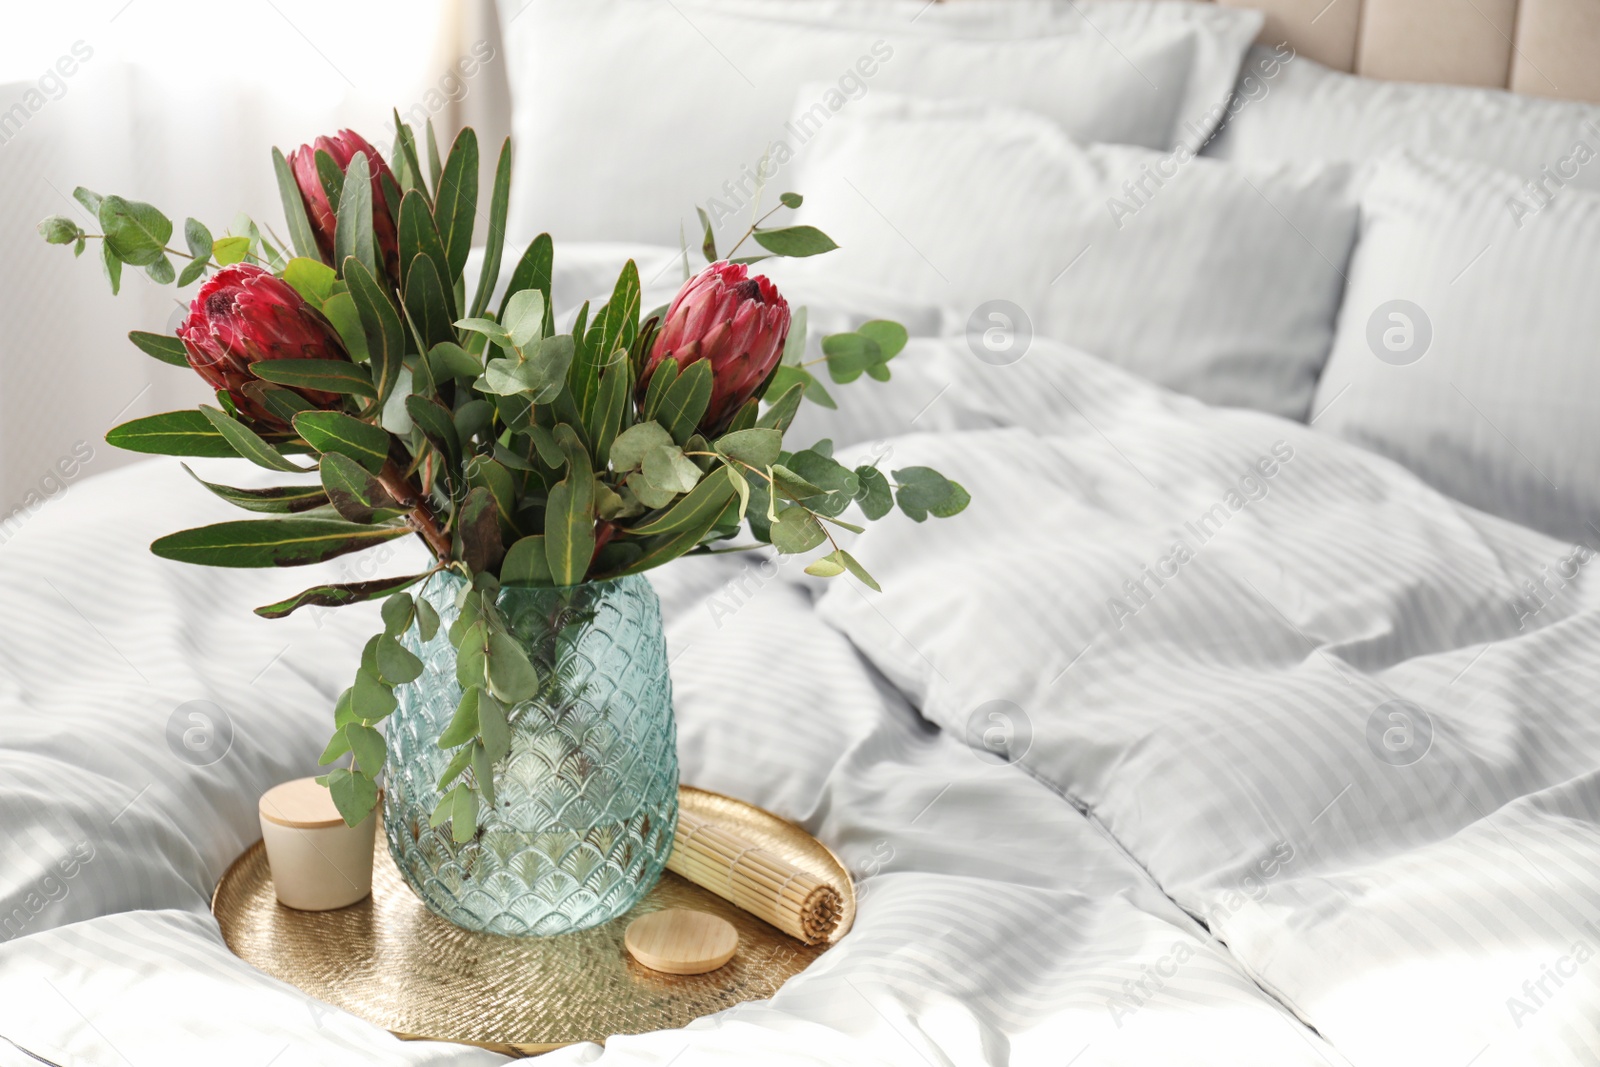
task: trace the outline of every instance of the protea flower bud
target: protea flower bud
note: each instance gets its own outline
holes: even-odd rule
[[[287,283],[261,267],[242,263],[225,267],[204,283],[191,305],[188,317],[176,332],[187,351],[189,364],[216,390],[225,391],[241,414],[268,431],[286,429],[288,424],[249,395],[243,387],[258,380],[249,368],[261,360],[292,359],[344,360],[349,358],[335,329]],[[295,391],[318,408],[338,408],[341,399],[335,394],[303,389]]]
[[[749,277],[746,265],[717,261],[685,284],[671,303],[640,380],[644,385],[664,359],[674,359],[681,370],[702,359],[709,360],[714,374],[712,398],[698,429],[709,438],[721,432],[766,380],[780,360],[790,325],[790,312],[786,301],[766,276]]]
[[[371,176],[374,238],[384,268],[392,281],[399,279],[397,231],[383,191],[383,178],[394,180],[391,172],[375,148],[354,131],[346,129],[332,137],[322,136],[290,153],[289,162],[308,212],[309,219],[325,261],[332,262],[336,224],[334,208],[330,203],[317,171],[315,153],[319,150],[327,152],[343,174],[357,151],[365,154]]]

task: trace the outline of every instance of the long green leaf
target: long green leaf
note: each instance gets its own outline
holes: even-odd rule
[[[710,360],[700,359],[682,370],[665,392],[655,418],[665,426],[680,445],[685,445],[708,408],[713,389],[714,375]]]
[[[337,453],[352,458],[371,474],[379,473],[387,459],[390,439],[386,431],[341,412],[329,411],[308,411],[297,415],[294,420],[295,429],[313,449],[322,454]]]
[[[544,295],[547,316],[552,315],[551,292],[553,265],[553,241],[548,233],[542,233],[531,242],[517,263],[499,307],[496,318],[503,318],[510,299],[515,293],[531,288],[539,290]],[[547,320],[545,334],[553,332],[549,318]]]
[[[352,583],[321,585],[304,590],[287,599],[254,609],[255,613],[263,617],[275,619],[285,617],[301,607],[312,606],[338,607],[353,603],[383,598],[414,584],[427,575],[414,575]]]
[[[393,389],[403,365],[405,345],[404,325],[393,303],[376,280],[374,274],[356,257],[342,260],[345,279],[358,310],[368,345],[370,363],[379,404],[386,400]]]
[[[321,254],[308,218],[303,198],[290,166],[281,150],[274,146],[272,154],[275,174],[289,232],[290,240],[297,255],[321,261]]]
[[[461,457],[461,443],[451,414],[438,400],[414,394],[406,398],[406,411],[427,439],[441,454],[445,461],[444,472],[448,480],[454,483],[458,476]]]
[[[343,263],[352,256],[368,267],[374,274],[378,273],[373,230],[371,174],[372,167],[364,152],[356,152],[345,170],[341,199],[337,203],[334,243],[334,258],[336,263]]]
[[[322,489],[339,515],[348,521],[364,525],[387,520],[401,514],[397,503],[373,476],[354,460],[337,452],[331,452],[321,456],[320,471]]]
[[[607,465],[612,444],[620,431],[628,399],[629,387],[633,384],[627,363],[616,363],[602,372],[598,397],[591,414],[589,426],[589,435],[594,447],[595,464],[603,470]]]
[[[373,398],[377,395],[370,373],[361,365],[343,360],[297,359],[260,360],[250,367],[256,376],[266,381],[293,388]]]
[[[405,288],[405,309],[419,336],[419,349],[429,351],[436,345],[454,342],[455,336],[449,300],[435,265],[428,256],[419,253],[411,265]]]
[[[469,314],[471,318],[481,316],[489,301],[498,278],[502,258],[508,209],[512,158],[511,153],[511,142],[508,137],[503,143],[497,162],[490,209],[489,230],[486,239],[486,249],[479,280]]]
[[[687,494],[665,511],[650,521],[628,530],[631,535],[648,536],[672,533],[699,525],[708,515],[714,521],[727,507],[738,491],[731,478],[737,477],[728,467],[723,466],[707,476]]]
[[[587,421],[591,418],[598,395],[600,373],[631,346],[637,332],[640,301],[640,281],[635,263],[630,259],[622,269],[610,299],[597,316],[586,337],[585,356],[581,366],[575,362],[569,381],[581,416]]]
[[[393,109],[397,163],[396,172],[402,183],[404,191],[416,189],[426,194],[423,172],[417,154],[414,134],[409,125],[403,123],[397,109]]]
[[[146,354],[167,364],[183,367],[187,366],[187,351],[181,340],[174,336],[157,334],[140,331],[132,331],[128,335],[130,341]]]
[[[293,514],[328,504],[327,495],[319,485],[274,487],[262,489],[241,489],[207,481],[199,477],[184,463],[183,468],[198,482],[220,498],[247,510],[272,514]]]
[[[199,411],[238,454],[267,469],[304,474],[308,470],[285,457],[252,430],[219,409],[202,405]]]
[[[697,547],[702,539],[717,525],[721,512],[716,511],[701,515],[698,521],[676,532],[654,538],[645,544],[643,552],[638,558],[616,573],[622,575],[640,573],[670,561]]]
[[[289,518],[226,522],[182,531],[157,539],[150,548],[159,557],[192,564],[243,568],[296,566],[320,562],[407,535],[407,526],[364,526],[333,519]]]
[[[457,135],[440,177],[434,203],[434,219],[446,250],[449,269],[447,280],[453,287],[455,279],[461,276],[470,251],[478,189],[479,151],[475,132],[468,126]]]
[[[409,274],[417,254],[426,255],[432,263],[441,282],[448,276],[449,264],[444,245],[425,197],[419,192],[411,191],[402,199],[397,227],[402,276],[401,285],[409,292]],[[450,322],[459,317],[450,287],[441,285],[449,295],[446,300]]]
[[[581,584],[594,552],[595,542],[595,481],[589,457],[570,425],[562,423],[555,428],[556,441],[567,457],[567,475],[551,489],[546,505],[545,526],[546,551],[553,584],[567,586]]]

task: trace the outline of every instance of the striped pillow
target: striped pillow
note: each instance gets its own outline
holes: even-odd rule
[[[1600,275],[1600,193],[1567,187],[1541,210],[1530,206],[1519,177],[1473,164],[1408,156],[1389,157],[1377,164],[1362,200],[1363,222],[1331,356],[1312,405],[1315,427],[1389,455],[1438,488],[1473,506],[1568,539],[1595,543],[1600,534],[1600,304],[1594,287]]]

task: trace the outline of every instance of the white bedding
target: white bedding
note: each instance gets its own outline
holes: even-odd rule
[[[863,901],[853,933],[770,1002],[747,1004],[686,1029],[561,1050],[548,1062],[1177,1065],[1590,1063],[1599,1052],[1597,961],[1575,962],[1597,908],[1600,594],[1585,570],[1531,609],[1522,582],[1569,555],[1569,546],[1452,503],[1387,461],[1269,415],[1206,408],[1043,339],[1016,365],[992,367],[957,341],[915,340],[895,362],[895,382],[838,389],[845,411],[810,424],[888,455],[887,469],[927,461],[963,480],[974,499],[963,517],[919,526],[891,517],[852,549],[886,586],[881,596],[735,555],[682,561],[652,574],[668,620],[683,779],[795,817],[842,855],[858,876]],[[7,1042],[58,1064],[485,1063],[490,1052],[400,1041],[260,975],[226,953],[205,905],[218,875],[258,835],[254,800],[268,784],[312,771],[330,713],[376,610],[344,609],[266,623],[248,611],[320,575],[208,570],[154,560],[144,546],[159,533],[232,514],[166,460],[78,483],[33,516],[0,556],[0,904],[1,1063],[36,1063]],[[1409,699],[1429,709],[1431,748],[1406,766],[1368,746],[1368,721],[1380,699]],[[1168,557],[1184,526],[1220,503],[1216,532],[1143,604],[1122,586]],[[197,700],[217,705],[232,728],[228,748],[173,748]],[[409,545],[379,563],[356,556],[319,572],[403,573]]]

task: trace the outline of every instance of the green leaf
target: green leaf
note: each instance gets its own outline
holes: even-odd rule
[[[202,223],[192,217],[186,219],[184,229],[186,245],[194,259],[203,263],[210,259],[214,241],[209,229]]]
[[[157,334],[139,331],[133,331],[128,334],[129,339],[143,352],[160,361],[171,365],[187,367],[187,351],[182,341],[174,336]]]
[[[46,218],[38,224],[37,230],[49,244],[68,244],[79,240],[85,231],[73,220],[64,216],[57,215]]]
[[[639,277],[636,265],[630,258],[625,264],[614,287],[612,295],[597,316],[586,338],[586,359],[574,368],[571,381],[573,395],[581,417],[588,421],[598,400],[600,372],[617,361],[617,353],[629,351],[637,334],[641,298]]]
[[[364,366],[344,360],[299,359],[260,360],[251,366],[252,373],[263,380],[295,389],[306,389],[339,394],[375,398],[377,394],[369,373]]]
[[[779,199],[783,206],[792,209],[797,209],[803,204],[803,197],[799,194],[791,192],[786,192],[781,194]]]
[[[713,522],[725,511],[737,492],[733,480],[737,476],[726,467],[720,467],[669,509],[647,522],[629,530],[630,535],[653,536],[699,527],[707,517]]]
[[[646,385],[641,417],[646,420],[655,420],[668,391],[675,383],[679,373],[679,367],[675,360],[667,359],[658,364],[650,374]]]
[[[73,198],[78,202],[92,215],[98,216],[99,209],[103,199],[101,195],[79,185],[73,192]]]
[[[568,459],[567,475],[551,489],[546,506],[545,528],[547,557],[554,585],[571,586],[582,582],[594,552],[595,482],[587,454],[571,429],[565,424],[558,424],[555,435]]]
[[[489,225],[484,258],[477,287],[469,312],[471,316],[480,316],[487,306],[498,278],[502,258],[508,209],[512,158],[511,142],[508,137],[502,144],[497,163],[491,198]]]
[[[219,409],[203,405],[199,408],[203,416],[238,454],[267,469],[304,474],[310,468],[304,468],[286,458],[252,430]]]
[[[405,309],[416,333],[418,351],[428,351],[435,345],[454,341],[450,301],[436,268],[431,259],[419,253],[413,260],[405,285]]]
[[[875,341],[860,333],[846,333],[827,336],[821,341],[830,376],[834,382],[843,384],[855,381],[870,367],[883,362],[882,353]]]
[[[251,240],[248,236],[227,236],[215,241],[213,248],[213,257],[218,266],[227,266],[241,262],[249,255]]]
[[[295,416],[294,423],[295,429],[318,454],[339,453],[356,461],[370,473],[376,475],[381,471],[388,458],[390,438],[386,431],[342,412],[330,411],[306,411]]]
[[[394,387],[403,364],[405,341],[404,327],[399,314],[371,271],[355,257],[342,260],[345,281],[358,310],[366,340],[370,364],[379,402],[385,401]]]
[[[898,354],[905,346],[908,340],[908,332],[901,324],[887,320],[874,320],[862,324],[855,332],[877,344],[880,356],[879,363],[886,362]]]
[[[452,283],[462,275],[470,250],[478,188],[479,152],[475,131],[467,126],[457,136],[438,181],[434,203],[434,219],[445,248],[449,270],[448,280]]]
[[[194,473],[186,463],[183,468],[202,485],[222,499],[250,511],[275,514],[291,514],[309,510],[328,504],[327,496],[319,485],[289,486],[260,489],[241,489],[206,481]]]
[[[451,721],[437,739],[437,746],[441,749],[447,749],[465,744],[477,736],[479,728],[479,699],[482,691],[478,685],[472,685],[465,688]]]
[[[512,347],[520,350],[526,347],[529,342],[541,337],[545,316],[545,298],[538,289],[526,289],[511,295],[500,318],[500,327],[509,336]]]
[[[108,243],[102,241],[101,248],[103,269],[114,297],[120,292],[120,286],[122,267],[122,262]]]
[[[756,242],[775,255],[791,257],[808,257],[828,252],[839,247],[828,236],[813,226],[800,225],[791,227],[755,230],[753,235]]]
[[[402,591],[398,592],[386,599],[381,611],[385,626],[385,632],[388,636],[396,637],[403,633],[410,627],[414,614],[414,606],[415,602],[410,594]]]
[[[490,762],[498,761],[509,754],[511,746],[510,732],[505,708],[490,693],[480,693],[478,709],[478,726],[484,752]],[[530,663],[529,672],[533,669]]]
[[[177,284],[179,288],[187,287],[202,276],[209,261],[196,259],[189,262],[178,275]]]
[[[256,608],[255,613],[265,618],[275,619],[284,617],[301,607],[312,606],[336,607],[385,597],[418,581],[423,575],[409,576],[340,584],[321,585],[310,588],[282,601]]]
[[[471,746],[473,771],[475,781],[482,798],[482,803],[492,808],[495,804],[495,796],[492,760],[485,746],[480,743]]]
[[[471,332],[481,334],[502,348],[509,350],[515,347],[510,334],[498,321],[486,318],[466,318],[454,322],[455,327]]]
[[[436,226],[425,195],[414,190],[406,193],[401,202],[397,226],[397,240],[402,272],[402,285],[408,287],[410,282],[409,273],[418,254],[424,255],[432,262],[442,289],[449,293],[452,287],[444,283],[450,268],[443,241]],[[458,316],[451,292],[452,299],[447,300],[451,320]]]
[[[538,692],[539,682],[537,673],[524,650],[507,633],[497,630],[489,635],[488,664],[490,692],[495,696],[513,705],[532,698]],[[484,721],[480,707],[480,729]]]
[[[423,172],[418,158],[414,134],[410,126],[402,121],[397,109],[392,109],[395,132],[395,170],[404,190],[424,189]]]
[[[458,748],[438,780],[436,788],[442,791],[448,789],[452,783],[456,781],[471,763],[472,756],[478,746],[469,746]],[[437,826],[444,818],[439,818],[435,822],[431,817],[430,824]],[[439,807],[444,808],[448,801],[442,800]],[[436,816],[439,808],[435,808]]]
[[[318,782],[328,788],[337,808],[347,824],[352,827],[358,825],[371,813],[377,802],[377,787],[373,779],[361,774],[354,773],[345,768],[336,768],[325,775],[317,778]]]
[[[274,147],[272,154],[275,175],[289,233],[290,241],[297,256],[320,260],[320,252],[306,210],[304,202],[291,168],[281,150]]]
[[[946,503],[955,492],[955,485],[931,468],[918,466],[893,471],[892,476],[897,485],[896,499],[902,511],[917,521],[921,521],[929,511]]]
[[[122,262],[135,266],[148,266],[163,258],[163,250],[173,231],[173,223],[151,204],[126,200],[117,196],[107,196],[101,200],[97,214],[106,247]]]
[[[453,792],[453,800],[451,817],[452,827],[452,837],[455,843],[462,844],[472,839],[476,831],[479,803],[477,794],[459,785]]]
[[[714,372],[709,360],[701,359],[680,371],[675,381],[668,387],[655,418],[664,425],[679,444],[684,444],[695,431],[709,404],[714,384]]]
[[[473,380],[483,373],[483,367],[479,359],[454,342],[443,342],[430,347],[428,354],[429,367],[435,378],[442,381],[454,378]]]
[[[401,513],[397,503],[375,478],[353,459],[337,452],[330,452],[322,456],[319,464],[322,489],[339,515],[350,522],[365,524],[390,520]]]
[[[406,398],[406,410],[426,438],[445,458],[445,475],[453,480],[458,476],[461,454],[461,444],[450,412],[436,399],[413,394]]]
[[[382,680],[391,685],[405,684],[414,681],[422,675],[424,667],[422,660],[401,645],[395,638],[386,635],[379,642],[377,648],[377,662]]]
[[[548,233],[542,233],[530,243],[515,267],[499,309],[499,315],[503,316],[511,296],[525,289],[532,288],[539,290],[545,297],[547,315],[552,313],[550,302],[553,266],[553,241]],[[547,319],[545,332],[550,333],[553,329],[552,322]]]
[[[627,409],[633,377],[627,364],[620,361],[602,371],[599,396],[589,419],[589,436],[594,446],[594,462],[603,470],[609,463],[611,451]]]
[[[659,447],[675,445],[672,436],[656,421],[643,421],[635,424],[617,436],[611,447],[610,460],[614,469],[620,473],[640,468],[646,454]]]
[[[457,648],[456,673],[458,682],[463,688],[484,682],[486,674],[487,623],[481,618],[466,629]]]
[[[929,513],[937,517],[944,518],[952,517],[966,508],[970,502],[970,494],[958,483],[951,481],[952,493],[941,503],[928,508]]]
[[[652,538],[646,542],[640,555],[617,571],[619,575],[640,573],[670,561],[698,546],[717,524],[722,515],[727,510],[725,502],[722,508],[705,508],[697,521],[677,531]],[[702,487],[719,479],[714,475],[702,483]],[[721,468],[719,473],[726,477],[726,468]],[[690,498],[685,498],[677,507],[683,506]],[[730,495],[734,491],[728,486]]]
[[[697,206],[697,213],[702,226],[703,236],[701,250],[708,264],[715,262],[718,259],[713,228],[709,218],[704,209]]]
[[[462,557],[475,574],[492,570],[499,564],[504,552],[500,529],[499,509],[490,490],[481,485],[470,490],[460,508],[457,520],[457,531],[460,540]]]
[[[180,410],[135,419],[117,426],[106,434],[107,442],[116,447],[135,452],[181,456],[237,458],[241,455],[214,426],[208,417],[198,410]]]
[[[382,770],[387,752],[387,748],[383,735],[371,726],[357,723],[350,723],[341,728],[346,736],[357,765],[370,776],[375,776]]]
[[[790,505],[778,512],[778,521],[771,526],[771,543],[783,554],[794,554],[806,552],[826,541],[826,535],[817,518],[804,508]]]
[[[871,466],[862,465],[855,468],[858,481],[858,487],[855,497],[867,519],[875,521],[885,516],[893,507],[894,501],[888,480],[882,472]]]
[[[779,461],[782,448],[782,433],[780,429],[763,427],[743,430],[726,434],[715,443],[716,450],[724,455],[758,469],[764,469]]]
[[[282,276],[284,281],[288,283],[308,302],[320,309],[333,294],[338,275],[333,269],[315,258],[296,257],[287,263]]]
[[[545,536],[541,534],[524,537],[516,541],[507,552],[500,569],[500,577],[503,585],[520,584],[530,584],[544,586],[553,584],[545,544]]]
[[[440,619],[436,610],[429,601],[419,596],[416,600],[416,623],[419,635],[423,643],[432,641],[439,627]]]
[[[172,283],[175,279],[176,273],[169,258],[163,255],[145,268],[147,275],[160,286]]]
[[[376,256],[373,225],[373,210],[371,177],[372,167],[364,152],[358,151],[353,155],[345,169],[341,195],[337,202],[334,241],[334,261],[341,264],[353,256],[376,276],[380,270]]]
[[[408,527],[371,527],[330,519],[288,518],[226,522],[177,532],[155,540],[150,550],[161,558],[202,565],[229,567],[296,566],[323,561],[406,535]]]
[[[646,481],[653,488],[665,493],[688,493],[699,482],[702,472],[697,465],[683,454],[683,450],[674,443],[654,448],[646,454],[642,462],[641,471]]]

